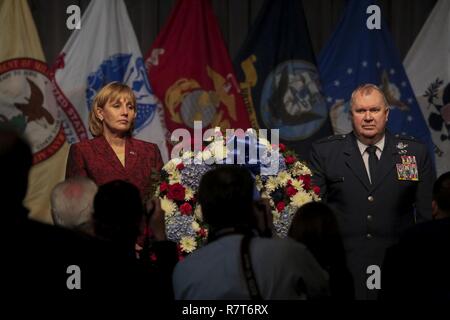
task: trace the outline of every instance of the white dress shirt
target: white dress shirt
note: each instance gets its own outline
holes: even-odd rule
[[[361,154],[366,170],[370,182],[372,182],[371,179],[369,169],[369,154],[366,150],[366,148],[370,145],[366,145],[361,142],[357,139],[357,144]],[[378,159],[380,159],[385,143],[385,136],[383,136],[382,139],[375,144],[376,148],[376,152],[375,153]]]

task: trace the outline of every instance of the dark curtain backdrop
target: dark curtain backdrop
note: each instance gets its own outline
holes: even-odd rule
[[[73,3],[79,5],[83,13],[90,1],[86,0],[28,0],[38,30],[45,55],[48,63],[52,64],[68,39],[71,31],[66,28],[66,8]],[[402,59],[404,58],[437,0],[379,0],[382,16],[387,22]],[[264,0],[211,0],[216,15],[232,60],[235,57]],[[143,54],[147,52],[159,31],[165,23],[176,0],[124,0]],[[328,40],[337,24],[345,6],[345,0],[304,0],[303,4],[316,57]]]

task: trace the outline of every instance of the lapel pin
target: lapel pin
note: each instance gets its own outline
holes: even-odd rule
[[[132,155],[136,155],[137,154],[133,151],[128,152]]]

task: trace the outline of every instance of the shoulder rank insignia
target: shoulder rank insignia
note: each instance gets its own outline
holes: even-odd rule
[[[331,135],[327,137],[323,138],[322,138],[316,142],[318,143],[321,143],[345,139],[347,135],[345,134],[340,134],[336,135]]]

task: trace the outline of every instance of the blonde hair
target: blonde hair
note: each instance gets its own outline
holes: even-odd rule
[[[363,95],[367,95],[371,94],[374,90],[381,94],[384,104],[387,109],[389,108],[389,104],[383,91],[377,86],[373,84],[369,83],[365,84],[363,84],[358,86],[352,93],[350,101],[350,106],[353,107],[355,98],[357,93],[361,93]]]
[[[108,101],[116,101],[122,98],[128,99],[136,108],[136,98],[131,88],[126,85],[119,82],[111,82],[103,87],[97,94],[94,99],[93,103],[92,108],[89,115],[89,129],[92,135],[95,137],[103,135],[103,124],[101,120],[97,117],[96,110],[105,106]],[[134,129],[134,119],[129,129],[128,135],[132,136],[131,135]]]

